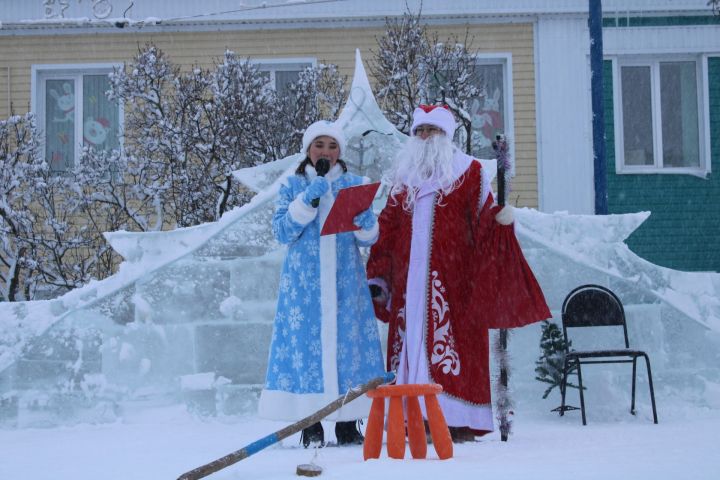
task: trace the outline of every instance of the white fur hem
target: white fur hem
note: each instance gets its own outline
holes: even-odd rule
[[[361,229],[353,232],[357,240],[361,242],[368,243],[376,241],[379,233],[379,225],[376,221],[373,226],[370,230],[365,230]]]
[[[259,416],[268,419],[286,421],[297,421],[314,413],[339,397],[328,394],[303,394],[293,393],[277,390],[262,390],[259,405]],[[371,399],[364,394],[355,400],[349,403],[327,416],[324,420],[333,421],[350,421],[368,417],[371,404]]]
[[[494,431],[493,416],[492,406],[487,405],[471,405],[442,393],[437,396],[437,398],[448,426],[459,427],[467,426],[473,429],[490,431]],[[424,401],[420,401],[420,407],[424,418],[427,419],[427,415]]]
[[[317,215],[317,209],[305,204],[302,198],[302,193],[289,204],[288,211],[292,219],[296,222],[302,225],[306,225],[313,221]]]

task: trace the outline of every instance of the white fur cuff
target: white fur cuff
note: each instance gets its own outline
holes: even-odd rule
[[[514,218],[513,207],[509,205],[505,205],[500,211],[495,218],[498,223],[502,225],[509,225],[514,222]]]
[[[302,193],[289,204],[288,211],[292,220],[302,225],[306,225],[313,221],[317,215],[317,209],[305,204],[302,198]]]
[[[374,243],[377,239],[379,235],[379,225],[377,221],[376,221],[373,226],[370,230],[365,230],[361,229],[353,232],[355,236],[358,241],[366,243],[370,242]]]

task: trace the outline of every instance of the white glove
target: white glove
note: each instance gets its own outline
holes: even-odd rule
[[[509,205],[505,205],[500,211],[495,218],[498,223],[502,225],[509,225],[514,222],[514,218],[513,207]]]

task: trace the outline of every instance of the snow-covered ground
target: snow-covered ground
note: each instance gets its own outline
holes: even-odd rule
[[[421,480],[486,478],[507,480],[514,479],[717,479],[720,475],[720,458],[717,454],[720,413],[716,410],[694,411],[661,411],[660,424],[654,425],[645,411],[633,416],[604,419],[590,413],[587,426],[582,426],[577,412],[568,413],[563,419],[551,413],[516,414],[513,433],[508,442],[502,442],[496,432],[471,444],[455,445],[454,458],[441,462],[429,446],[427,460],[412,460],[407,450],[405,460],[389,459],[384,449],[379,460],[363,461],[362,446],[319,449],[316,454],[299,446],[299,434],[212,475],[208,479],[296,479],[295,466],[313,461],[323,468],[322,479],[405,479]],[[249,416],[229,422],[216,419],[205,421],[192,417],[180,407],[167,407],[153,411],[148,410],[117,423],[45,429],[0,430],[0,480],[167,480],[233,451],[286,425]],[[327,423],[324,430],[331,433],[333,424]]]

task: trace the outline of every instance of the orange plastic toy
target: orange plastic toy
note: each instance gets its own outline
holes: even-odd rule
[[[382,447],[383,425],[385,406],[385,398],[389,397],[389,407],[387,425],[387,453],[390,458],[401,459],[405,457],[405,421],[403,411],[403,396],[407,401],[407,434],[412,457],[416,459],[426,458],[427,448],[425,429],[419,403],[418,396],[424,395],[427,416],[434,448],[439,458],[444,460],[453,457],[453,447],[451,437],[443,414],[440,408],[436,395],[442,391],[442,386],[435,384],[405,384],[403,385],[383,385],[366,393],[373,400],[365,435],[364,448],[364,459],[379,458]]]

